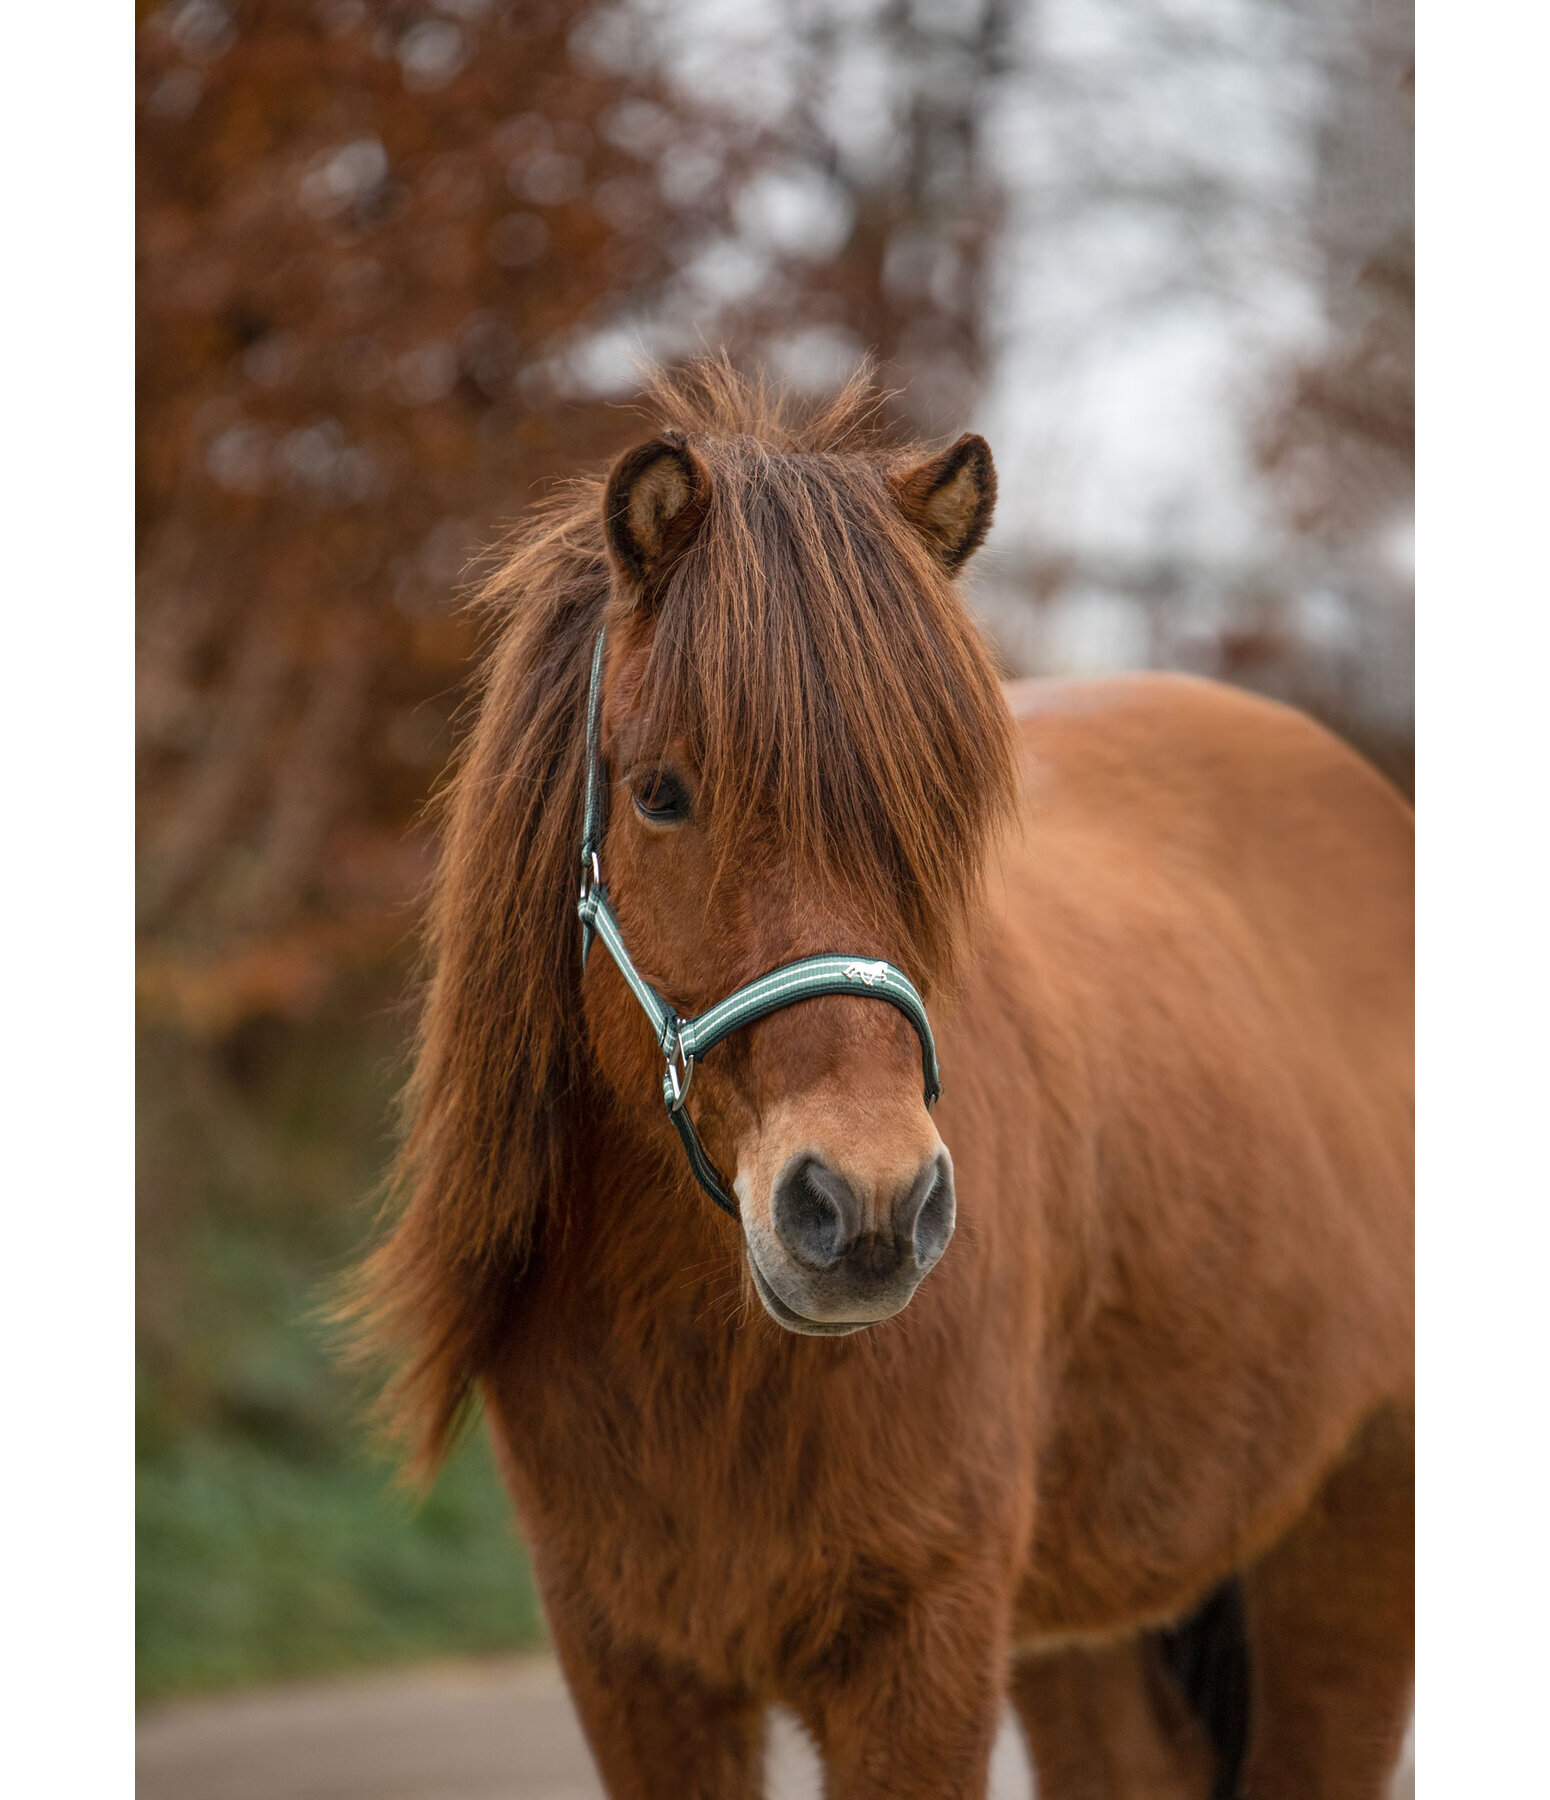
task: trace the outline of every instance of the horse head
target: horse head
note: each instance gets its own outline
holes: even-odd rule
[[[921,1041],[897,1006],[879,1004],[889,979],[927,999],[942,993],[964,937],[992,819],[1010,784],[1003,710],[991,665],[951,579],[984,536],[994,501],[994,471],[985,441],[973,435],[926,459],[781,447],[750,437],[668,431],[622,456],[608,479],[601,502],[611,575],[594,755],[598,769],[600,874],[632,966],[676,1019],[692,1019],[759,977],[838,952],[834,987],[734,1031],[694,1068],[671,1069],[672,1051],[644,1030],[638,997],[605,958],[594,959],[584,984],[586,1018],[599,1071],[618,1102],[660,1139],[664,1049],[670,1058],[672,1096],[693,1075],[692,1120],[711,1162],[726,1171],[762,1306],[783,1328],[807,1335],[845,1335],[900,1312],[947,1248],[956,1218],[952,1159],[929,1110]]]

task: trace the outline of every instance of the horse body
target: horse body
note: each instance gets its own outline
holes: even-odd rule
[[[694,1092],[708,1145],[736,1176],[747,1240],[782,1235],[777,1203],[793,1164],[824,1157],[851,1190],[869,1256],[888,1193],[946,1144],[956,1191],[958,1234],[903,1309],[847,1336],[798,1336],[752,1281],[743,1236],[692,1187],[660,1107],[660,1065],[617,973],[596,963],[570,993],[590,1063],[571,1064],[543,1222],[472,1341],[447,1303],[436,1328],[482,1391],[564,1665],[610,1792],[634,1796],[733,1796],[755,1789],[763,1706],[779,1698],[814,1730],[837,1797],[981,1795],[1003,1696],[1017,1702],[1046,1796],[1206,1797],[1234,1780],[1161,1666],[1154,1637],[1229,1577],[1241,1579],[1253,1688],[1244,1795],[1376,1797],[1397,1752],[1409,1695],[1408,1422],[1410,1399],[1409,811],[1352,752],[1290,710],[1199,681],[1138,677],[1008,689],[1025,803],[996,855],[954,982],[931,999],[946,1088],[932,1124],[924,1118],[910,1028],[888,1008],[847,996],[814,1000],[763,1021]],[[854,886],[814,904],[777,853],[746,836],[747,879],[727,887],[707,841],[636,831],[622,783],[608,847],[621,926],[667,987],[694,998],[815,948],[911,953]],[[619,619],[604,711],[616,766],[628,762],[655,638]],[[436,1262],[423,1199],[390,1248],[400,1288]],[[585,636],[577,623],[541,689],[574,718]],[[464,1295],[502,1266],[493,1227],[454,1272]],[[852,1319],[862,1274],[831,1291],[818,1271],[812,1319]],[[508,920],[470,979],[491,1006],[502,957],[518,956]],[[495,742],[469,782],[492,806],[516,750]]]
[[[1407,1043],[1411,946],[1408,812],[1385,784],[1332,738],[1288,710],[1205,684],[1153,676],[1056,690],[1023,730],[1047,798],[1018,852],[996,966],[1020,973],[1005,1041],[1023,1049],[1018,1086],[1053,1124],[1030,1185],[1039,1219],[1031,1259],[1060,1284],[1044,1301],[1035,1538],[1020,1612],[1029,1633],[1092,1631],[1165,1619],[1276,1538],[1369,1411],[1406,1399],[1410,1377],[1410,1097]],[[953,1133],[962,1194],[985,1192],[984,1211],[1017,1205],[978,1164],[980,1132]],[[965,1022],[990,1003],[989,982]]]

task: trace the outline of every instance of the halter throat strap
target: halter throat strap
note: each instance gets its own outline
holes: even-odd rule
[[[739,1207],[699,1139],[686,1104],[696,1062],[733,1033],[787,1007],[809,999],[840,994],[884,1000],[904,1015],[915,1031],[921,1048],[925,1104],[933,1108],[942,1090],[935,1046],[923,1001],[906,974],[889,962],[840,953],[819,954],[785,964],[751,981],[691,1019],[682,1019],[633,964],[610,904],[600,860],[606,817],[606,789],[600,749],[600,720],[605,631],[600,629],[593,649],[586,726],[586,786],[581,848],[581,884],[577,910],[582,929],[583,969],[594,940],[601,942],[647,1017],[664,1060],[663,1100],[696,1180],[717,1206],[734,1218],[740,1218]]]

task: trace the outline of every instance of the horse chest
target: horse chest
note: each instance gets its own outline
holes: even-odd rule
[[[874,1617],[972,1546],[1016,1535],[1009,1512],[999,1532],[986,1526],[1005,1496],[979,1492],[943,1442],[901,1445],[898,1421],[882,1394],[868,1397],[853,1379],[805,1380],[778,1361],[762,1372],[733,1355],[697,1354],[686,1340],[677,1366],[650,1368],[602,1343],[503,1384],[495,1408],[516,1498],[540,1567],[558,1570],[614,1627],[711,1672],[757,1683],[776,1680],[792,1657],[815,1653],[860,1612]]]

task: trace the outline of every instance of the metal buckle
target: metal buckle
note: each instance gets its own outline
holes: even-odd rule
[[[600,868],[598,854],[595,850],[583,857],[583,870],[578,904],[584,904],[589,898],[594,889],[601,885]]]
[[[673,1097],[669,1104],[669,1112],[676,1113],[682,1109],[691,1086],[694,1070],[694,1058],[683,1053],[681,1031],[676,1035],[674,1050],[667,1058],[666,1075]],[[682,1079],[680,1082],[680,1066],[682,1070]]]

